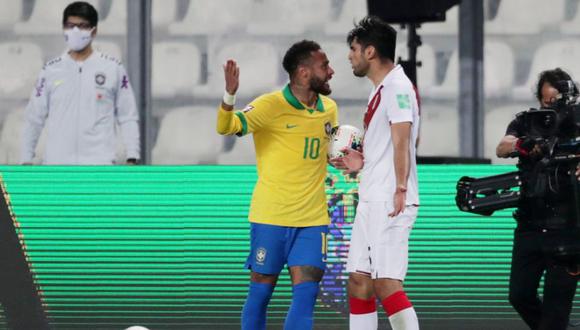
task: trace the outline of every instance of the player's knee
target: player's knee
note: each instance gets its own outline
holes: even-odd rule
[[[324,274],[324,270],[317,267],[311,266],[297,266],[292,268],[291,266],[290,271],[292,279],[292,284],[295,285],[302,283],[309,282],[320,282]]]
[[[368,299],[374,294],[373,289],[373,283],[372,279],[368,276],[360,274],[355,273],[351,273],[349,276],[348,285],[348,289],[349,295],[363,299]]]
[[[277,281],[278,277],[277,275],[263,274],[255,272],[251,272],[251,281],[257,283],[265,284],[269,284],[275,286]]]
[[[398,280],[390,279],[378,279],[374,281],[374,289],[378,296],[381,300],[386,298],[390,296],[394,293],[398,291],[402,291],[403,289],[402,282]]]

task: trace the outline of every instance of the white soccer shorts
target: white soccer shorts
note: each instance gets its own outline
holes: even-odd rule
[[[348,258],[346,269],[349,273],[353,272],[370,274],[371,278],[376,279],[385,278],[403,281],[407,272],[408,264],[408,240],[418,212],[418,206],[407,206],[402,213],[395,217],[389,217],[388,214],[392,212],[392,207],[386,202],[359,202],[351,236]]]

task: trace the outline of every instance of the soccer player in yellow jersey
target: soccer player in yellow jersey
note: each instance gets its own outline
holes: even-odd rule
[[[239,85],[239,68],[234,60],[228,60],[224,66],[226,90],[218,114],[217,131],[222,134],[242,136],[249,133],[253,134],[256,153],[258,178],[253,195],[249,217],[251,224],[251,245],[246,267],[252,271],[248,295],[242,313],[242,330],[260,330],[266,328],[266,309],[283,266],[288,265],[293,287],[292,301],[285,323],[285,329],[311,330],[316,299],[326,264],[326,238],[329,221],[324,183],[326,175],[327,149],[332,129],[337,126],[337,107],[335,102],[327,97],[331,92],[328,82],[334,73],[325,54],[315,41],[303,40],[292,45],[284,55],[283,66],[289,75],[290,82],[281,90],[265,94],[254,100],[243,111],[233,111],[235,94]]]

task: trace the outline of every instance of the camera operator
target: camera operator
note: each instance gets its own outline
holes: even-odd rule
[[[554,264],[554,255],[547,252],[551,248],[564,241],[572,241],[577,238],[577,231],[569,227],[550,226],[550,219],[555,217],[555,206],[550,204],[551,197],[541,198],[529,197],[524,194],[513,216],[517,221],[517,227],[514,234],[514,239],[509,288],[509,301],[525,322],[532,329],[549,329],[554,330],[567,328],[573,300],[576,290],[578,277],[570,274],[564,267]],[[532,174],[542,156],[542,148],[534,139],[528,138],[523,116],[518,114],[508,127],[496,150],[497,157],[519,157],[518,167],[524,176],[529,174],[526,184],[531,187],[540,183],[529,181],[540,180]],[[536,97],[542,108],[553,108],[558,111],[555,105],[565,92],[557,89],[561,81],[571,81],[571,77],[563,70],[557,68],[541,72],[537,85]],[[543,293],[543,301],[539,299],[538,288],[542,275],[545,275]],[[573,93],[578,94],[578,90],[575,85]],[[575,176],[579,177],[580,170],[576,170]],[[570,197],[568,204],[575,202]]]

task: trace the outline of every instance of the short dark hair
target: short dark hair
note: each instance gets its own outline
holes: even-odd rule
[[[284,68],[288,73],[291,78],[298,66],[303,64],[311,58],[313,52],[317,51],[321,49],[320,45],[316,42],[311,40],[303,40],[293,44],[287,51],[284,56],[282,64]]]
[[[566,72],[560,68],[556,68],[551,70],[546,70],[540,73],[538,81],[536,88],[536,98],[541,104],[542,100],[542,88],[545,83],[548,83],[559,91],[560,93],[565,92],[560,87],[562,81],[572,80],[571,76]],[[574,92],[577,96],[579,93],[578,87],[574,83]]]
[[[69,17],[74,16],[80,17],[88,21],[92,27],[96,27],[98,23],[98,13],[94,7],[89,3],[81,1],[77,1],[79,2],[74,2],[68,5],[65,9],[63,13],[63,25],[66,24]]]
[[[396,39],[397,34],[396,30],[379,18],[375,16],[366,16],[357,23],[347,36],[347,42],[350,46],[354,40],[360,43],[363,49],[369,46],[373,46],[377,51],[381,59],[389,59],[394,62],[395,57]]]

